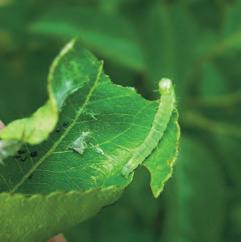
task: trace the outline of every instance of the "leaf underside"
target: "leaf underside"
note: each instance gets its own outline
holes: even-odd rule
[[[124,188],[130,184],[133,176],[133,172],[128,176],[121,175],[123,168],[137,151],[143,152],[138,147],[144,147],[144,152],[148,157],[138,154],[138,164],[144,163],[151,174],[151,185],[154,196],[158,196],[163,188],[164,182],[171,176],[173,163],[176,157],[179,134],[179,129],[177,123],[177,114],[174,107],[166,113],[162,111],[162,115],[169,115],[170,119],[163,135],[158,125],[155,135],[156,139],[160,133],[158,145],[154,150],[144,143],[149,134],[153,132],[153,122],[160,107],[157,101],[150,101],[146,100],[136,93],[134,89],[114,85],[103,71],[103,63],[99,61],[90,53],[82,48],[76,41],[71,41],[54,61],[50,70],[48,82],[49,101],[31,117],[11,123],[0,136],[4,140],[13,140],[33,144],[40,143],[34,146],[24,145],[15,158],[9,158],[1,168],[0,177],[0,201],[2,212],[0,219],[0,241],[43,241],[65,228],[70,227],[94,215],[103,207],[117,200]],[[41,129],[46,125],[46,130]],[[55,130],[50,135],[55,126]]]

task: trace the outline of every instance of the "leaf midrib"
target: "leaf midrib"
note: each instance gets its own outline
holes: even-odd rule
[[[97,86],[101,76],[103,69],[103,62],[101,62],[99,66],[95,81],[87,96],[83,104],[77,113],[73,121],[69,126],[63,133],[59,138],[45,154],[40,158],[38,162],[35,163],[32,167],[22,178],[13,188],[10,192],[13,193],[17,191],[21,185],[25,184],[24,183],[33,172],[50,156],[59,145],[66,136],[72,129],[75,125],[82,113],[84,109],[87,105],[88,104],[91,97]]]

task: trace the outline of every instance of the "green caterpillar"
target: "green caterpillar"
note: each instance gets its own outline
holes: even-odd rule
[[[152,126],[147,136],[144,141],[134,152],[132,157],[122,169],[122,175],[126,177],[135,169],[141,164],[141,162],[145,160],[157,146],[163,136],[171,117],[173,111],[175,107],[175,94],[174,89],[172,83],[170,79],[163,78],[159,83],[159,88],[161,96],[159,106],[154,118]]]

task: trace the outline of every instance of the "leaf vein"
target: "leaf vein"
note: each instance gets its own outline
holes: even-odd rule
[[[50,156],[62,141],[72,129],[75,125],[82,113],[84,109],[87,105],[88,104],[90,99],[98,84],[103,70],[103,62],[100,63],[96,78],[93,85],[88,94],[83,104],[79,110],[76,114],[76,116],[73,121],[73,122],[65,131],[60,137],[57,142],[56,141],[53,145],[45,155],[43,155],[43,157],[39,159],[39,161],[35,163],[35,164],[22,178],[13,188],[10,192],[16,192],[19,188],[28,178],[43,162],[45,160]]]

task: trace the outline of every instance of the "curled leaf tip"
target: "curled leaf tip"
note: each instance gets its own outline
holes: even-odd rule
[[[74,46],[76,42],[76,39],[73,39],[67,43],[60,53],[60,55],[64,55],[70,51],[68,50],[71,50]]]

